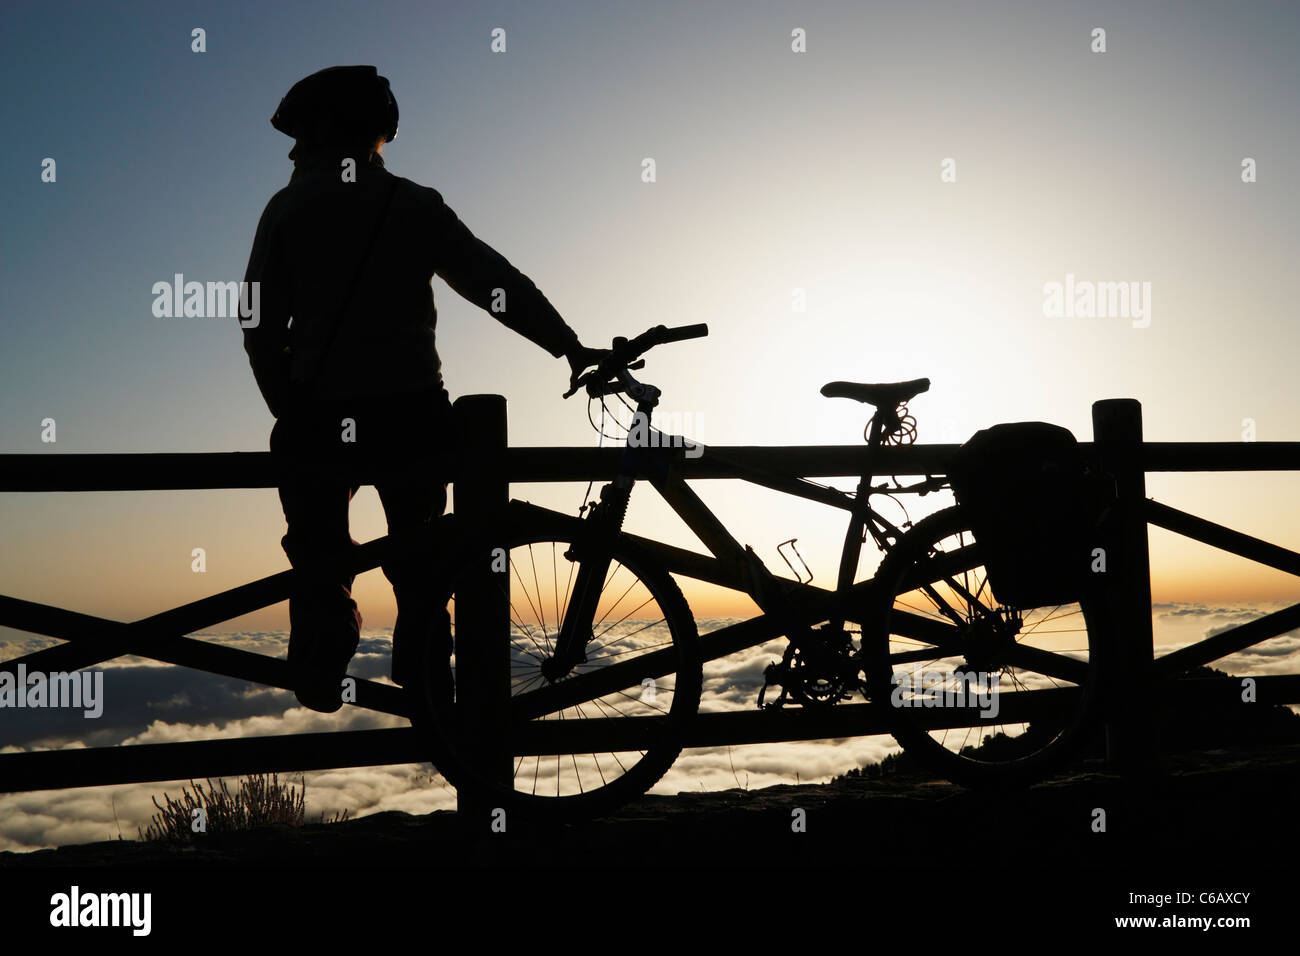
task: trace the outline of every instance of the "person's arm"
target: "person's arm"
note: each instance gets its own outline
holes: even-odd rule
[[[434,219],[436,271],[455,292],[486,311],[507,327],[529,339],[555,357],[566,357],[576,372],[590,364],[598,352],[582,346],[577,336],[533,282],[494,249],[475,236],[446,204],[435,190],[431,190],[435,198]]]
[[[264,211],[257,227],[244,281],[258,283],[256,324],[251,320],[241,320],[245,349],[257,384],[272,415],[279,419],[287,402],[290,378],[288,285],[273,224],[272,203]]]

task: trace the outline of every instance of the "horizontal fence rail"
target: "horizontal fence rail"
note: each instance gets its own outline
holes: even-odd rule
[[[0,793],[290,771],[296,772],[423,762],[428,758],[411,728],[393,728],[66,750],[11,754],[0,758]],[[842,739],[888,732],[882,715],[869,704],[848,704],[825,709],[772,712],[752,711],[698,714],[684,746],[704,748],[766,743]],[[1240,682],[1229,678],[1204,678],[1173,683],[1167,703],[1182,705],[1255,706],[1241,703]],[[652,733],[654,718],[621,718],[591,728],[583,742],[593,746],[632,747]],[[566,753],[573,744],[560,722],[546,721],[522,728],[514,748],[521,755]],[[1300,674],[1257,677],[1258,705],[1300,703]],[[1040,691],[1002,695],[1001,704],[1013,708],[1014,716],[1029,718],[1043,709],[1030,695],[1051,693]],[[933,727],[980,725],[979,709],[951,708],[946,716],[934,711]]]
[[[277,488],[277,471],[268,452],[105,454],[34,454],[0,455],[0,492],[73,492]],[[865,445],[801,446],[706,446],[698,459],[677,454],[676,468],[687,480],[735,478],[735,464],[815,478],[855,477],[862,464]],[[1140,465],[1148,472],[1300,471],[1300,442],[1147,442],[1143,447]],[[512,483],[608,480],[615,476],[621,452],[618,448],[514,447],[505,451],[506,478]],[[877,470],[881,475],[920,476],[944,473],[959,445],[935,444],[880,449]],[[1092,443],[1079,443],[1086,456],[1095,454]],[[361,470],[356,477],[369,477]]]

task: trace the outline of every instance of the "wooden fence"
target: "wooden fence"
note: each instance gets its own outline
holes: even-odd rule
[[[1203,701],[1240,699],[1235,681],[1173,679],[1188,670],[1300,627],[1299,603],[1157,658],[1154,653],[1147,528],[1154,525],[1298,576],[1300,554],[1147,499],[1144,476],[1152,472],[1300,471],[1300,443],[1144,443],[1139,403],[1130,399],[1099,401],[1093,408],[1094,441],[1081,447],[1115,481],[1116,501],[1101,529],[1109,550],[1108,597],[1121,666],[1112,670],[1107,696],[1110,755],[1124,771],[1138,775],[1153,766],[1155,710],[1174,693]],[[426,761],[413,729],[400,728],[0,754],[0,792]],[[0,663],[0,671],[64,672],[92,667],[126,654],[273,687],[290,688],[287,661],[184,636],[288,599],[294,572],[285,571],[129,623],[0,595],[0,625],[59,639],[62,644]],[[481,581],[458,600],[457,634],[473,633],[474,641],[458,641],[457,667],[463,705],[477,712],[484,753],[500,756],[499,771],[508,774],[510,754],[586,752],[635,745],[650,718],[574,721],[532,721],[509,701],[509,616],[499,589]],[[103,455],[55,454],[0,456],[0,492],[69,492],[277,487],[277,475],[269,453]],[[510,483],[598,481],[615,477],[620,449],[508,447],[505,402],[500,396],[466,396],[455,404],[463,432],[473,445],[454,478],[456,521],[486,528],[523,504],[509,502]],[[699,747],[847,737],[887,732],[880,714],[870,704],[842,704],[828,709],[703,713],[694,720],[685,746]],[[675,462],[686,479],[731,478],[731,462],[812,478],[857,476],[864,446],[727,447]],[[943,474],[958,445],[916,445],[881,449],[876,474],[905,476]],[[780,635],[779,625],[760,615],[700,637],[705,660],[717,659]],[[716,578],[707,556],[638,538],[670,571],[707,581]],[[394,686],[358,679],[355,706],[406,717],[404,695]],[[1300,674],[1257,678],[1259,704],[1300,702]],[[1023,691],[1001,696],[1002,721],[1031,717],[1049,691]],[[382,537],[357,548],[355,572],[380,565],[389,541]],[[976,716],[954,709],[935,713],[935,726],[964,726]],[[812,622],[832,593],[808,585],[807,615]]]

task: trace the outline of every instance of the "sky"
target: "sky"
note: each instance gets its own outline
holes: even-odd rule
[[[531,277],[589,345],[658,324],[709,323],[710,337],[661,349],[646,374],[664,393],[660,414],[709,445],[859,442],[865,415],[856,403],[820,397],[824,382],[932,378],[933,388],[913,403],[922,441],[958,441],[997,421],[1050,420],[1091,438],[1090,405],[1101,397],[1138,397],[1150,440],[1240,440],[1249,418],[1259,440],[1300,440],[1290,266],[1295,252],[1297,12],[1284,4],[771,4],[559,3],[535,5],[321,4],[5,4],[6,127],[24,132],[4,157],[0,369],[0,453],[265,450],[270,423],[232,322],[154,318],[151,285],[179,273],[205,281],[241,278],[262,206],[287,181],[289,140],[268,124],[279,98],[299,77],[332,63],[373,62],[390,80],[401,109],[401,134],[384,152],[390,170],[437,188],[468,225]],[[7,593],[126,618],[282,568],[280,510],[271,490],[5,497]],[[566,367],[435,282],[439,345],[451,394],[506,394],[514,444],[594,445],[581,398],[562,402]],[[1284,474],[1151,477],[1154,497],[1282,544],[1300,537]],[[726,523],[780,568],[774,545],[797,534],[815,573],[834,574],[842,517],[761,490],[711,483],[700,490]],[[1227,558],[1184,561],[1182,548],[1155,538],[1156,588],[1169,600],[1284,599],[1297,589],[1281,576],[1246,579]],[[1076,280],[1151,283],[1148,318],[1044,316],[1044,285]],[[635,496],[630,527],[691,541],[649,489]],[[354,507],[354,536],[364,540],[384,530],[376,496],[366,488]],[[359,585],[378,622],[391,624],[392,605],[378,576]],[[585,485],[515,491],[575,511]],[[192,548],[208,553],[206,576],[190,573]],[[506,29],[506,52],[491,53],[491,29]],[[57,421],[57,443],[41,442],[43,418]],[[1257,182],[1241,182],[1242,158],[1256,160]],[[206,53],[191,52],[193,27],[206,30]],[[56,160],[57,182],[41,182],[43,158]],[[1106,52],[1091,52],[1095,26],[1106,28]],[[805,30],[806,53],[791,52],[793,29]],[[641,181],[644,158],[656,160],[656,182]],[[955,161],[955,183],[940,180],[943,160]]]
[[[204,282],[240,279],[262,207],[288,181],[290,141],[268,123],[280,98],[298,78],[332,64],[374,63],[389,80],[401,109],[400,136],[383,151],[389,170],[438,189],[469,227],[531,277],[589,346],[661,324],[709,323],[710,337],[657,349],[642,376],[662,388],[665,420],[710,445],[859,443],[863,408],[818,394],[824,382],[932,378],[932,389],[912,402],[922,442],[957,442],[998,421],[1054,421],[1090,441],[1092,402],[1122,396],[1141,400],[1147,439],[1172,441],[1300,441],[1292,271],[1300,245],[1297,179],[1300,9],[1285,3],[597,3],[6,3],[0,7],[0,117],[12,143],[0,156],[0,454],[265,451],[272,420],[256,388],[233,320],[154,318],[152,284],[178,273]],[[274,490],[0,495],[0,593],[129,621],[285,568],[282,517]],[[434,281],[440,354],[451,394],[504,393],[514,445],[596,445],[581,398],[562,401],[568,368]],[[834,578],[844,515],[733,482],[699,482],[696,488],[734,534],[781,570],[775,545],[794,536],[821,584]],[[1153,599],[1209,611],[1297,601],[1297,581],[1153,530]],[[1300,545],[1293,474],[1149,475],[1147,492],[1158,500],[1288,547]],[[1124,281],[1143,291],[1144,315],[1050,315],[1045,285]],[[628,529],[685,546],[698,546],[647,486],[634,494]],[[392,626],[392,593],[376,571],[358,579],[356,593],[369,629]],[[575,513],[586,485],[514,486],[513,494]],[[384,533],[377,496],[365,488],[353,505],[353,536],[364,541]],[[282,604],[227,624],[232,633],[270,633],[287,626]],[[743,615],[744,602],[687,586],[700,616]],[[492,29],[505,29],[506,52],[492,53]],[[57,442],[42,442],[44,418],[57,421]],[[191,571],[194,547],[207,553],[205,573]],[[191,50],[193,28],[205,30],[206,52]],[[42,182],[44,159],[56,160],[57,180]],[[1156,622],[1161,642],[1188,639]],[[644,159],[655,160],[655,182],[642,181]]]

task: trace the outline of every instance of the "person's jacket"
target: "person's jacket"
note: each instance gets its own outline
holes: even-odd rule
[[[357,162],[355,183],[342,180],[344,150],[320,150],[305,156],[294,150],[295,170],[289,184],[270,199],[258,224],[244,282],[259,282],[257,324],[242,319],[245,348],[257,382],[273,415],[281,415],[291,383],[311,383],[312,394],[323,399],[385,395],[441,387],[440,363],[435,346],[436,312],[431,284],[433,274],[442,277],[454,291],[558,358],[578,344],[577,337],[534,284],[491,247],[475,237],[435,190],[389,173],[377,153]],[[345,314],[339,312],[372,234],[376,237]],[[395,187],[382,226],[375,232],[390,185]],[[325,355],[333,323],[339,327]]]

